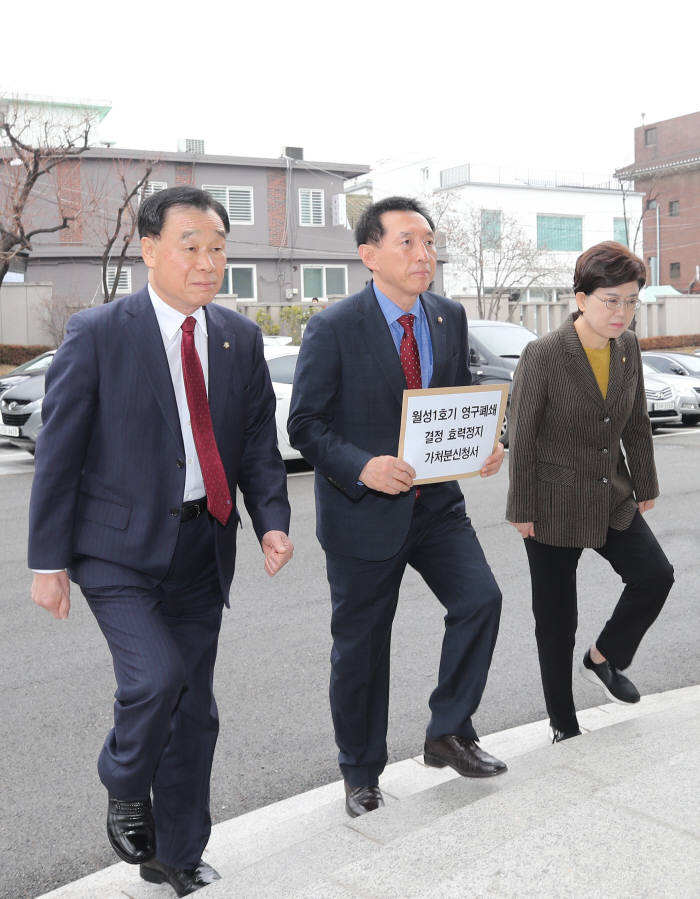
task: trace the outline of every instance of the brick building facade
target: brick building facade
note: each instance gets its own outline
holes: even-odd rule
[[[670,285],[681,291],[700,288],[700,112],[643,125],[635,129],[635,163],[615,173],[622,182],[633,183],[634,189],[645,193],[645,210],[643,218],[643,250],[650,283]]]

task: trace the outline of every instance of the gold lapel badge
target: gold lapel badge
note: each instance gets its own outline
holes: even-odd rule
[[[443,318],[442,316],[438,316],[437,321],[438,324],[442,324],[443,322]]]
[[[230,347],[230,343],[227,341],[226,340],[223,344],[223,348],[225,349],[229,349]]]
[[[624,363],[626,362],[626,358],[624,355],[622,358],[622,362]]]

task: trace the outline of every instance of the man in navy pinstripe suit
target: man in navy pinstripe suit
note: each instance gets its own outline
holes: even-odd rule
[[[156,193],[140,207],[139,222],[143,258],[149,268],[149,285],[130,297],[74,315],[49,372],[30,508],[29,565],[35,571],[32,598],[59,619],[69,616],[69,578],[80,586],[112,652],[117,687],[113,726],[99,757],[98,772],[109,793],[107,833],[119,857],[141,865],[141,877],[152,882],[169,882],[179,896],[188,894],[219,877],[200,857],[210,835],[209,780],[219,721],[211,686],[221,617],[234,573],[236,533],[240,520],[234,501],[239,486],[264,553],[264,568],[272,576],[292,557],[285,469],[276,446],[275,403],[258,327],[239,314],[210,303],[220,288],[225,266],[225,246],[229,225],[226,210],[203,191],[183,186]],[[183,376],[181,327],[187,319],[206,385],[212,432],[225,475],[220,480],[231,509],[223,523],[208,512],[204,486],[209,464],[198,457]]]
[[[437,684],[430,698],[431,713],[424,749],[425,764],[452,767],[464,776],[485,777],[504,773],[506,765],[480,748],[472,720],[485,686],[500,621],[501,595],[465,508],[464,496],[456,480],[414,487],[415,469],[397,456],[403,392],[416,375],[423,388],[469,385],[467,320],[462,306],[428,291],[436,268],[435,229],[427,210],[410,197],[388,197],[367,208],[355,228],[359,254],[373,281],[361,291],[313,317],[307,326],[296,369],[288,426],[290,441],[315,468],[317,536],[325,552],[332,607],[331,708],[345,787],[347,813],[354,817],[375,810],[384,803],[378,780],[386,764],[391,629],[406,565],[415,568],[446,609],[445,628]],[[482,477],[498,472],[505,452],[501,445],[483,461]],[[405,340],[413,358],[403,367]],[[407,331],[414,332],[414,349]]]

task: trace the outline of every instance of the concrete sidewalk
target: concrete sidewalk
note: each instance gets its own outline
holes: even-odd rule
[[[354,821],[345,815],[342,780],[216,825],[204,856],[223,876],[201,896],[244,899],[330,899],[492,897],[577,897],[582,896],[700,898],[700,685],[645,697],[636,706],[604,705],[578,713],[584,735],[554,746],[549,744],[547,722],[540,721],[483,738],[480,745],[509,763],[508,774],[483,780],[463,779],[450,770],[425,768],[421,756],[388,766],[380,781],[388,806]],[[139,879],[138,868],[120,863],[44,895],[43,899],[166,899],[175,894],[168,885],[150,885]]]

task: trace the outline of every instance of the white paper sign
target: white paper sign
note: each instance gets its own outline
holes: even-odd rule
[[[508,384],[489,384],[470,387],[441,388],[418,390],[405,390],[403,394],[402,420],[399,447],[399,457],[410,463],[416,471],[415,484],[421,484],[468,477],[477,474],[483,466],[484,461],[494,450],[501,430],[508,394]]]

